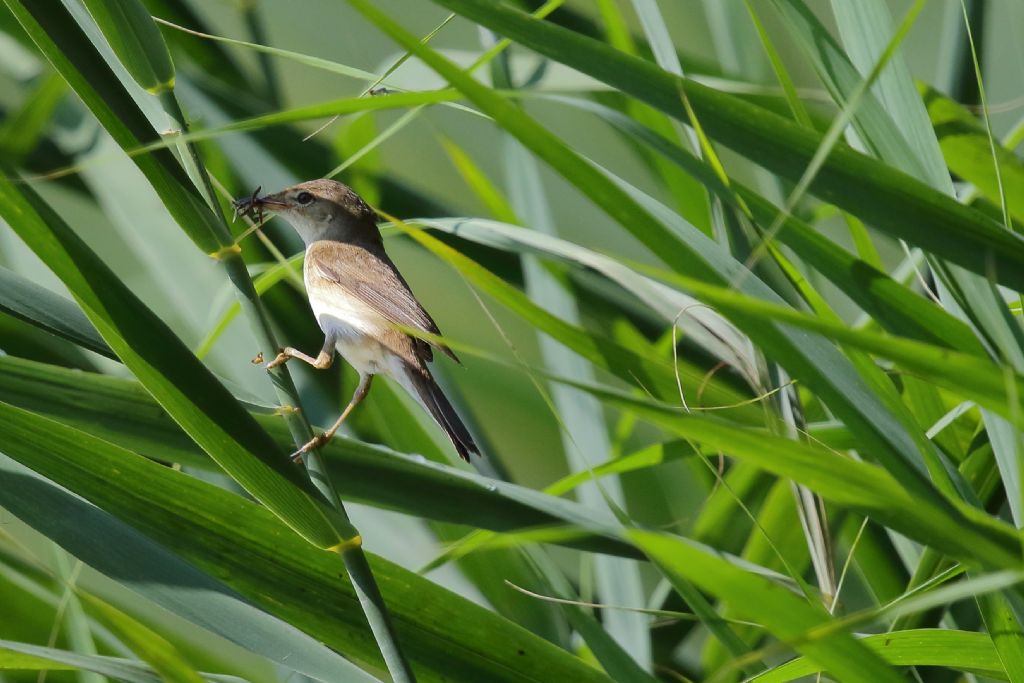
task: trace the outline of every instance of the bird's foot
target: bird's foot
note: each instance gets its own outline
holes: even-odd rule
[[[274,359],[265,365],[266,370],[270,370],[283,364],[287,362],[291,357],[282,350],[278,354]]]
[[[303,456],[311,450],[317,449],[326,444],[332,438],[326,433],[321,433],[316,435],[309,441],[296,451],[290,455],[291,460],[296,463],[303,463]]]

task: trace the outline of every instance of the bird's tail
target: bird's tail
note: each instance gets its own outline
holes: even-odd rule
[[[480,454],[479,450],[468,430],[430,373],[425,367],[421,369],[406,367],[406,374],[408,388],[438,424],[448,435],[460,457],[468,462],[471,453]]]

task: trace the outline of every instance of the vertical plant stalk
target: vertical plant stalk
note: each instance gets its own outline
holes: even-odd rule
[[[187,151],[199,177],[200,189],[211,209],[219,218],[215,235],[219,249],[210,255],[222,263],[235,290],[242,310],[265,356],[273,357],[279,349],[269,318],[256,291],[241,254],[240,248],[231,235],[227,220],[216,201],[210,177],[195,145],[186,142]],[[415,678],[410,665],[399,647],[390,617],[362,547],[361,535],[357,535],[333,548],[340,555],[389,672],[396,683],[414,683]],[[285,363],[268,370],[280,404],[285,407],[284,416],[296,446],[302,446],[313,437],[312,428],[303,411],[296,387]],[[303,458],[313,483],[345,519],[349,520],[347,512],[331,481],[319,449],[311,449]],[[188,125],[179,102],[172,88],[159,94],[165,110],[179,125],[182,133],[188,133]]]
[[[276,66],[269,54],[263,51],[259,51],[256,56],[264,78],[265,96],[273,109],[279,109],[281,105],[281,89]],[[259,14],[259,9],[257,5],[257,0],[250,0],[243,4],[242,11],[253,43],[263,45],[268,44],[264,23]]]
[[[171,55],[146,7],[136,0],[86,0],[89,11],[118,59],[137,83],[159,99],[166,113],[174,119],[182,132],[187,132],[187,122],[174,91],[176,73]],[[400,651],[380,592],[361,547],[361,537],[351,523],[342,503],[327,474],[321,454],[315,450],[304,458],[312,483],[336,512],[340,522],[336,529],[341,541],[328,548],[341,556],[387,667],[396,683],[411,683],[415,680],[410,666]],[[241,307],[264,354],[272,358],[279,348],[268,317],[257,294],[238,245],[233,238],[225,216],[216,200],[208,172],[194,144],[184,143],[181,162],[194,173],[194,181],[203,195],[208,208],[217,217],[205,223],[213,242],[205,241],[213,251],[210,256],[222,262],[236,293]],[[284,416],[295,444],[301,446],[312,438],[312,428],[302,411],[296,387],[286,367],[282,366],[270,370],[270,374],[279,402],[285,407]]]
[[[58,584],[63,586],[48,644],[52,648],[55,644],[56,638],[62,627],[71,650],[79,655],[94,656],[98,653],[89,622],[78,597],[76,585],[82,566],[81,560],[76,560],[73,567],[67,552],[55,543],[51,547],[51,557]],[[108,678],[97,673],[83,670],[78,672],[77,679],[78,683],[109,683]]]
[[[167,114],[175,119],[184,132],[187,124],[174,92],[175,70],[169,52],[150,14],[140,2],[129,0],[88,0],[88,9],[118,59],[137,83],[160,100]],[[328,541],[318,547],[338,553],[343,561],[385,663],[397,683],[412,683],[415,679],[397,644],[391,622],[361,546],[361,537],[352,524],[326,473],[321,455],[314,451],[306,460],[312,483],[331,508],[331,520],[323,520],[333,533]],[[211,216],[196,203],[186,212],[172,210],[176,219],[202,249],[211,251],[210,256],[222,261],[258,343],[266,353],[276,352],[278,347],[271,325],[241,256],[241,249],[232,237],[226,218],[216,202],[208,173],[196,149],[190,145],[184,148],[181,162],[192,170]],[[101,99],[114,93],[120,86],[113,74],[90,71],[86,74],[78,72],[61,50],[60,41],[82,41],[84,36],[69,12],[47,12],[15,0],[4,0],[27,29],[35,31],[33,38],[45,54],[73,85],[78,82],[89,95],[96,82],[112,91],[91,93]],[[295,444],[304,444],[312,435],[312,429],[301,410],[295,386],[286,368],[281,367],[270,373],[279,401],[294,410],[283,411]],[[135,129],[127,135],[113,135],[122,146],[138,132],[144,139],[153,128],[139,116],[128,124]],[[99,110],[100,120],[118,113],[85,96],[87,106]],[[184,214],[203,225],[196,226],[182,220]],[[49,18],[45,27],[37,23],[42,18]],[[166,203],[170,200],[166,192],[162,196]]]

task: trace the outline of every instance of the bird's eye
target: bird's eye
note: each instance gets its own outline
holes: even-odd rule
[[[304,205],[311,204],[314,198],[310,192],[304,191],[296,195],[296,200],[299,204]]]

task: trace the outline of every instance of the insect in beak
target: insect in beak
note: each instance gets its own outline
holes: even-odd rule
[[[254,191],[250,197],[239,199],[232,202],[234,209],[232,223],[237,219],[239,215],[248,215],[258,222],[262,222],[263,216],[262,206],[258,196],[262,188],[259,185]]]

